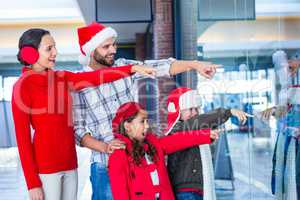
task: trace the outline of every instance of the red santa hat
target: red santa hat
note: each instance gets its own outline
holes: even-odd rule
[[[79,57],[79,63],[83,65],[87,65],[89,63],[89,59],[91,52],[95,50],[99,45],[107,39],[113,37],[117,37],[117,33],[113,28],[109,27],[105,27],[104,25],[94,22],[93,23],[87,26],[78,28],[77,30],[80,48],[82,54]]]
[[[128,102],[123,104],[118,108],[118,109],[115,116],[112,121],[112,128],[113,134],[115,134],[119,132],[119,125],[125,120],[139,112],[140,110],[144,110],[142,106],[139,103],[135,102]]]
[[[180,87],[178,88],[173,90],[169,95],[167,101],[167,106],[168,112],[167,121],[168,125],[164,135],[168,135],[171,131],[175,124],[176,124],[180,117],[180,111],[182,110],[201,106],[201,99],[199,95],[196,90],[192,90],[191,88],[184,87]]]

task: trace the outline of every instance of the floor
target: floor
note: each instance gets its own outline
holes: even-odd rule
[[[270,200],[274,199],[271,194],[270,188],[271,162],[272,156],[273,142],[271,139],[257,138],[253,138],[249,133],[228,133],[227,136],[229,149],[229,153],[232,165],[234,180],[216,180],[217,194],[218,200]],[[0,149],[0,200],[26,200],[28,199],[22,171],[18,163],[17,151],[14,147],[9,149]],[[79,187],[78,200],[85,200],[90,199],[91,193],[91,188],[89,180],[89,156],[90,152],[86,149],[82,148],[78,148],[79,166]]]

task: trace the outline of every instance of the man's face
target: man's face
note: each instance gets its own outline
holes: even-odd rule
[[[116,42],[115,38],[110,38],[106,40],[95,49],[93,56],[94,60],[98,63],[107,66],[111,66],[114,64],[114,60],[117,48]]]

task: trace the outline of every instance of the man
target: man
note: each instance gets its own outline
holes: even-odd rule
[[[132,76],[111,83],[81,91],[74,95],[74,103],[73,107],[74,113],[74,127],[77,141],[83,146],[92,150],[91,163],[91,174],[90,178],[92,185],[92,200],[103,200],[112,199],[111,189],[107,172],[107,161],[108,155],[116,149],[124,148],[124,144],[120,141],[113,138],[111,123],[118,107],[122,104],[134,100],[134,83],[139,76]],[[118,66],[126,64],[142,63],[143,62],[123,59],[113,60],[117,50],[116,41],[117,34],[115,30],[97,23],[93,23],[89,25],[78,29],[79,42],[82,54],[80,58],[80,62],[85,65],[85,70],[87,71],[99,69],[108,66]],[[188,61],[182,61],[171,58],[169,59],[145,61],[145,64],[155,67],[157,76],[168,76],[195,69],[202,75],[207,78],[212,78],[216,71],[217,66],[208,62]]]

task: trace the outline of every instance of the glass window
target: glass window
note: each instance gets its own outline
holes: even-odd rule
[[[226,137],[221,138],[214,152],[215,166],[215,172],[218,188],[225,189],[229,185],[218,182],[218,180],[226,180],[234,182],[234,195],[225,197],[227,195],[219,190],[218,199],[234,200],[245,199],[274,199],[271,190],[272,158],[275,151],[274,147],[279,135],[284,133],[284,129],[287,125],[273,117],[268,120],[261,120],[260,116],[262,111],[279,105],[283,97],[288,92],[280,93],[281,88],[289,87],[281,83],[289,83],[286,78],[291,79],[288,75],[288,70],[279,72],[278,68],[286,65],[286,59],[300,59],[299,55],[300,43],[300,33],[292,27],[300,27],[299,12],[295,12],[300,5],[300,0],[256,0],[255,5],[255,20],[214,20],[198,21],[197,43],[199,52],[203,59],[209,61],[215,61],[223,66],[224,70],[220,72],[211,80],[198,79],[198,89],[203,98],[204,111],[218,107],[235,108],[254,114],[255,118],[249,118],[245,125],[240,124],[237,119],[232,118],[228,121],[232,126],[226,126]],[[295,118],[285,114],[286,119],[293,120],[294,124],[289,125],[299,128],[299,106],[294,111]],[[229,1],[219,1],[224,12]],[[297,176],[289,171],[284,181],[291,181],[287,178]],[[294,84],[299,84],[299,71],[294,80]],[[230,160],[219,160],[229,155]],[[286,183],[289,192],[294,189]],[[286,155],[281,154],[276,159],[280,159]],[[231,176],[232,170],[235,177],[234,181]],[[236,12],[242,10],[236,7]],[[223,13],[217,13],[213,18]],[[204,2],[213,2],[212,0],[208,0]],[[200,7],[206,6],[197,4]],[[290,16],[296,17],[293,20]],[[221,154],[226,151],[226,155]],[[300,159],[295,159],[298,163]],[[205,1],[197,1],[200,3]]]
[[[3,100],[3,79],[1,75],[0,78],[0,101]]]
[[[5,77],[4,79],[3,94],[3,99],[6,101],[11,101],[12,93],[13,86],[16,81],[17,81],[18,77]]]

